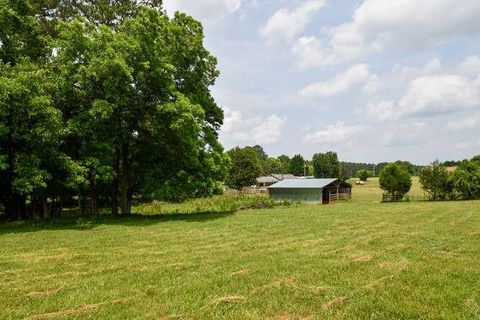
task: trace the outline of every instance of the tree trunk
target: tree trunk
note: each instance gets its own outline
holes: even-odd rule
[[[95,214],[94,215],[98,213],[98,200],[97,185],[97,181],[95,175],[95,171],[92,175],[90,183],[90,210],[91,214]]]
[[[26,208],[25,197],[21,195],[15,193],[10,195],[9,199],[5,208],[5,212],[7,217],[9,220],[13,220],[26,219],[27,217]]]
[[[127,162],[127,158],[128,152],[126,144],[122,144],[121,152],[120,167],[121,172],[120,177],[120,204],[121,214],[130,214],[130,210],[128,197],[129,177],[129,167]]]
[[[120,171],[119,156],[119,152],[120,151],[116,150],[113,161],[113,168],[116,175],[112,183],[111,190],[111,211],[112,215],[118,215],[118,206],[119,206],[118,202],[119,180]]]

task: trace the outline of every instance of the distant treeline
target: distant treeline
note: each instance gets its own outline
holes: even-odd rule
[[[377,164],[369,163],[345,162],[341,162],[341,164],[345,169],[349,177],[358,177],[358,172],[362,170],[366,170],[373,176],[379,176],[382,171],[390,162],[382,162]],[[407,161],[396,161],[396,163],[402,164],[408,171],[412,175],[418,175],[420,171],[423,166],[413,164]]]

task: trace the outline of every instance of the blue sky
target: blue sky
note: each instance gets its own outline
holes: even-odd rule
[[[178,10],[185,12],[200,20],[205,26],[206,46],[218,58],[221,75],[211,92],[225,111],[225,123],[219,136],[227,149],[236,146],[261,144],[271,156],[302,154],[307,157],[317,152],[335,150],[344,161],[381,162],[401,159],[421,164],[437,160],[469,158],[480,153],[480,40],[480,1],[476,0],[303,0],[201,0],[164,0],[168,13]]]

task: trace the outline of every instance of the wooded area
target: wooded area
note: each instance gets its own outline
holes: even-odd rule
[[[219,74],[216,59],[203,47],[203,25],[186,15],[178,13],[171,19],[163,12],[161,1],[89,1],[75,2],[64,0],[51,1],[3,0],[0,6],[0,186],[0,200],[9,219],[59,216],[65,206],[79,206],[83,212],[97,213],[100,207],[110,207],[113,214],[129,214],[133,198],[150,199],[178,199],[188,196],[210,195],[218,191],[227,163],[217,132],[223,122],[223,114],[208,90]]]

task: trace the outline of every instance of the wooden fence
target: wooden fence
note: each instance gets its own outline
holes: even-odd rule
[[[330,193],[329,196],[329,200],[330,202],[350,200],[352,199],[352,194],[350,193]]]

